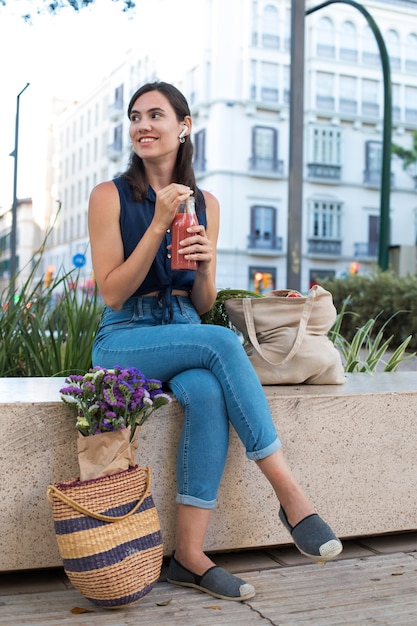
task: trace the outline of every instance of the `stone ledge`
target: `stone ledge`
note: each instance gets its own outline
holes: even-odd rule
[[[321,513],[342,537],[346,537],[415,530],[417,517],[415,434],[417,410],[417,372],[397,372],[370,374],[349,374],[344,386],[298,386],[265,387],[266,394],[291,467]],[[76,434],[72,417],[58,395],[65,379],[59,378],[20,379],[0,379],[0,464],[3,505],[0,510],[0,571],[56,567],[62,564],[56,546],[50,505],[44,496],[48,484],[77,477]],[[232,431],[228,459],[219,496],[219,506],[213,513],[205,548],[212,552],[285,544],[290,542],[290,537],[278,520],[278,507],[270,486],[253,463],[247,460],[237,435]],[[171,553],[175,540],[175,456],[182,420],[182,408],[175,401],[154,414],[139,433],[138,464],[151,466],[153,475],[152,492],[160,515],[165,554]]]

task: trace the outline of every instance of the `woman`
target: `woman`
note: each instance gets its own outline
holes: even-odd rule
[[[132,96],[128,109],[133,150],[127,171],[115,180],[99,184],[91,193],[89,209],[89,227],[94,273],[106,305],[93,348],[93,364],[109,368],[115,365],[137,367],[148,377],[159,379],[166,383],[184,408],[184,424],[177,457],[178,508],[175,556],[171,559],[167,577],[170,583],[194,587],[219,598],[242,601],[256,594],[252,586],[215,565],[203,550],[204,539],[226,460],[230,421],[244,444],[248,458],[254,460],[271,484],[281,505],[279,515],[300,551],[316,560],[329,560],[341,552],[342,545],[328,525],[318,516],[287,466],[262,387],[236,335],[227,328],[200,324],[200,316],[211,308],[215,300],[216,248],[219,226],[219,204],[213,195],[197,188],[192,167],[191,118],[186,100],[174,86],[158,81],[144,85]],[[199,224],[188,228],[188,236],[181,241],[181,252],[186,259],[197,261],[197,271],[171,271],[171,225],[179,204],[194,194]]]

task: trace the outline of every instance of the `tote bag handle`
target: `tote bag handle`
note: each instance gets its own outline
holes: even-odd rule
[[[317,291],[313,286],[310,290],[303,308],[296,338],[291,349],[282,361],[275,363],[266,358],[263,353],[257,338],[253,314],[252,298],[243,298],[242,301],[244,316],[249,339],[257,353],[268,363],[273,366],[282,366],[289,362],[294,357],[302,343],[305,337],[308,323],[313,307]]]

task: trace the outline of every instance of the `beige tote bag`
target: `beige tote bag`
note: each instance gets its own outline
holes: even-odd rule
[[[292,290],[270,291],[262,298],[232,298],[225,301],[225,308],[233,325],[243,334],[245,341],[245,350],[263,385],[314,384],[330,385],[345,383],[345,377],[341,356],[327,335],[335,321],[337,315],[331,293],[316,284],[309,291],[308,296],[288,297]]]

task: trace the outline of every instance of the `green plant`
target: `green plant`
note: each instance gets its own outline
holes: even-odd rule
[[[202,316],[202,323],[218,325],[233,329],[233,325],[230,321],[224,304],[226,300],[232,298],[255,297],[262,297],[261,295],[255,292],[246,290],[232,289],[226,289],[218,290],[215,302],[211,310],[206,313]]]
[[[349,314],[344,315],[341,325],[340,332],[348,341],[352,340],[358,328],[364,326],[368,320],[374,319],[373,333],[377,333],[389,320],[389,331],[392,336],[390,345],[394,350],[398,347],[411,335],[408,347],[411,351],[417,350],[417,275],[409,275],[401,278],[393,272],[376,270],[368,274],[359,274],[337,279],[321,281],[322,286],[332,293],[334,303],[337,311],[343,310]]]
[[[46,288],[42,278],[37,278],[42,258],[42,253],[34,264],[29,276],[18,292],[13,293],[10,287],[3,292],[0,297],[0,377],[14,377],[63,376],[73,372],[86,372],[91,365],[91,350],[102,307],[96,288],[92,294],[77,288],[77,277],[71,272],[53,280]]]
[[[384,361],[393,338],[393,334],[384,340],[384,333],[390,321],[394,318],[395,314],[383,324],[379,331],[374,335],[376,319],[370,319],[358,328],[350,341],[341,335],[340,330],[344,319],[347,314],[346,307],[348,300],[346,300],[337,316],[336,321],[329,334],[331,340],[340,352],[344,363],[345,372],[375,372],[378,366],[383,366],[383,371],[390,372],[396,371],[400,363],[414,357],[415,353],[410,354],[406,352],[412,336],[407,337],[394,351],[389,357],[387,361]]]

